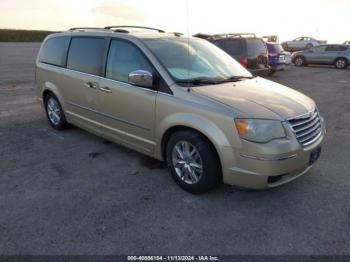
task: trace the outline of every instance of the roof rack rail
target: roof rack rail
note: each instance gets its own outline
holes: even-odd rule
[[[115,29],[122,28],[135,28],[152,30],[156,31],[160,33],[165,33],[165,31],[164,30],[150,27],[138,26],[108,26],[103,29],[112,29],[117,28]]]
[[[214,34],[213,37],[218,37],[216,38],[224,37],[228,38],[233,37],[255,37],[257,36],[253,33],[226,33],[224,34]]]
[[[76,27],[74,28],[70,28],[69,31],[80,30],[103,30],[106,28],[92,27]]]
[[[170,33],[174,35],[175,36],[180,37],[185,34],[182,34],[184,33],[179,32],[172,32]]]
[[[213,35],[202,33],[198,33],[192,36],[195,37],[204,39],[208,39],[213,38]]]

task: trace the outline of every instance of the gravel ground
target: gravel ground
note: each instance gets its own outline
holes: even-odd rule
[[[37,103],[32,83],[34,62],[39,44],[27,44],[7,43],[0,46],[0,254],[214,254],[350,254],[350,152],[350,70],[336,70],[330,67],[314,67],[298,68],[291,66],[283,72],[278,72],[271,80],[287,85],[306,94],[315,99],[326,122],[328,131],[321,157],[310,173],[287,185],[269,191],[256,191],[242,190],[224,185],[206,194],[197,196],[186,193],[173,182],[164,164],[104,140],[77,128],[72,128],[63,132],[57,132],[49,126],[41,106]]]

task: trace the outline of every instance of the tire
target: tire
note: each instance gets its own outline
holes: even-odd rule
[[[348,64],[347,60],[344,58],[337,58],[334,63],[335,67],[338,69],[343,69],[347,68]]]
[[[296,66],[301,67],[299,66],[304,66],[305,64],[305,58],[302,56],[299,56],[295,57],[295,58],[293,62],[295,65]]]
[[[313,45],[311,44],[307,44],[306,47],[306,49],[309,49],[313,47]]]
[[[205,138],[197,132],[184,130],[185,131],[179,131],[171,135],[166,146],[166,158],[172,177],[179,186],[188,192],[195,194],[205,193],[220,183],[222,175],[220,161],[214,146]]]
[[[44,104],[47,117],[50,124],[54,129],[59,130],[63,130],[69,127],[69,125],[66,121],[65,115],[63,110],[56,96],[52,93],[48,93],[45,97],[44,100]]]
[[[270,69],[268,73],[269,76],[271,76],[275,74],[276,70],[272,69]]]

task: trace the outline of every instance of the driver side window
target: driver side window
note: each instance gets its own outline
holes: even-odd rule
[[[112,40],[108,56],[106,71],[106,78],[128,83],[128,77],[131,72],[138,70],[144,70],[152,72],[152,68],[147,60],[138,48],[132,44],[128,42],[120,40]]]
[[[319,47],[315,47],[314,46],[313,51],[318,52],[324,52],[325,50],[325,46],[317,46]]]

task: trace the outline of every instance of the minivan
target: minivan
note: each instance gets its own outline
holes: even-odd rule
[[[49,122],[54,129],[63,130],[72,124],[104,138],[167,163],[173,178],[182,188],[192,193],[203,193],[222,182],[227,184],[256,189],[272,188],[289,182],[307,173],[319,157],[325,132],[324,121],[314,101],[310,98],[288,87],[254,76],[225,52],[206,40],[183,36],[177,33],[167,33],[159,29],[128,26],[113,26],[102,28],[76,28],[48,36],[42,44],[36,63],[36,78],[37,94],[46,111]]]

